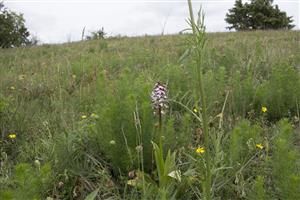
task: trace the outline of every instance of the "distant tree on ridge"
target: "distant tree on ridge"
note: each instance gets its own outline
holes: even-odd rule
[[[230,25],[227,29],[234,29],[238,31],[243,30],[253,30],[276,29],[291,29],[295,26],[291,23],[293,22],[292,17],[287,16],[286,12],[280,11],[277,5],[273,6],[273,0],[251,0],[251,2],[243,4],[242,0],[236,0],[233,8],[229,9],[229,11],[226,15],[225,21]]]

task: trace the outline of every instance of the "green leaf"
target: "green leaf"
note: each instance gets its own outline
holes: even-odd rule
[[[163,153],[161,149],[158,146],[158,145],[153,142],[152,142],[154,150],[155,159],[158,173],[160,181],[160,183],[164,175],[164,170],[165,166],[163,157]]]
[[[165,162],[164,169],[164,175],[167,176],[168,176],[169,173],[175,169],[175,153],[172,153],[172,155],[169,149]]]
[[[181,55],[180,59],[179,57],[179,62],[182,63],[186,61],[190,55],[191,53],[191,49],[190,48],[186,50],[183,54],[184,55]]]
[[[188,169],[187,171],[182,174],[185,176],[195,176],[196,174],[196,170],[194,169]]]
[[[95,190],[86,197],[85,200],[94,200],[96,197],[98,193],[99,189],[99,188]]]

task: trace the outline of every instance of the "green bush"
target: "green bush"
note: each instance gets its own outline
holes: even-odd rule
[[[12,176],[10,182],[11,184],[5,188],[0,188],[0,195],[1,199],[9,200],[10,199],[14,200],[21,199],[42,199],[45,195],[51,179],[51,168],[49,164],[46,164],[40,167],[39,161],[36,161],[36,166],[34,167],[27,163],[21,163],[16,165]]]
[[[232,88],[231,107],[232,111],[236,117],[246,117],[248,113],[252,108],[253,110],[253,104],[255,96],[255,84],[253,84],[252,76],[250,75],[244,75],[239,71],[237,71],[233,73],[231,82]]]
[[[259,126],[255,125],[250,125],[250,121],[242,121],[234,127],[233,131],[230,133],[229,150],[229,159],[231,163],[233,166],[242,165],[253,155],[253,150],[255,150],[257,144],[262,142],[261,135],[260,137],[261,132],[261,128]]]
[[[249,199],[264,200],[265,200],[269,199],[266,192],[265,185],[265,181],[264,177],[260,176],[258,176],[254,181],[252,189],[250,192]]]
[[[259,110],[260,106],[265,105],[268,107],[268,118],[271,120],[277,120],[284,117],[290,117],[295,116],[297,112],[300,96],[300,79],[299,72],[292,67],[288,65],[281,65],[273,68],[269,79],[260,86],[258,90],[257,101],[257,110]]]
[[[278,129],[272,150],[272,155],[270,158],[270,166],[272,170],[271,178],[273,182],[276,196],[276,198],[283,199],[300,199],[299,187],[300,189],[300,174],[299,161],[300,155],[298,151],[293,144],[294,138],[293,131],[291,126],[286,119],[278,123]]]

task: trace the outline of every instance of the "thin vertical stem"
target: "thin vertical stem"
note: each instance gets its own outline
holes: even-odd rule
[[[162,115],[161,111],[161,107],[159,104],[158,109],[159,123],[159,129],[161,129],[162,125],[162,118],[161,113]],[[161,134],[161,133],[160,132],[160,134]],[[160,136],[161,138],[161,135]]]
[[[205,92],[204,90],[202,78],[202,74],[203,56],[203,46],[205,45],[202,45],[201,49],[197,51],[196,60],[197,67],[196,65],[197,80],[198,86],[200,91],[196,93],[199,95],[197,99],[201,99],[202,105],[202,111],[204,139],[205,150],[206,172],[206,178],[204,188],[204,192],[205,198],[206,200],[210,200],[211,198],[211,179],[210,160],[209,139],[209,133],[208,124],[207,109]],[[193,32],[193,36],[196,37],[197,35],[196,26],[193,13],[191,0],[188,0],[189,11],[190,17],[190,21],[192,28]],[[203,33],[200,37],[204,37]],[[202,40],[205,38],[201,38]],[[204,27],[199,27],[202,28]]]
[[[159,147],[161,150],[161,152],[163,152],[163,148],[162,133],[162,115],[161,111],[162,111],[161,105],[159,105],[158,108],[159,124]],[[162,155],[161,155],[162,157],[164,156]]]
[[[136,111],[134,113],[135,122],[135,126],[137,131],[138,141],[138,146],[140,147],[137,152],[138,154],[138,160],[140,156],[139,164],[141,165],[142,175],[142,183],[143,195],[144,197],[146,193],[145,190],[145,181],[144,172],[145,174],[144,167],[143,149],[142,142],[142,130],[141,123],[139,115],[137,103],[136,104]]]

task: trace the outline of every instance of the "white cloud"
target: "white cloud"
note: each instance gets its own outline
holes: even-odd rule
[[[177,33],[187,27],[188,8],[185,0],[150,0],[146,1],[140,0],[97,0],[60,0],[5,0],[5,5],[12,10],[23,13],[26,20],[26,24],[30,31],[43,41],[47,43],[62,42],[67,41],[67,39],[76,40],[80,40],[83,27],[86,27],[86,32],[104,27],[105,31],[112,35],[120,34],[127,35],[160,34],[166,22],[165,33]],[[224,20],[225,15],[229,8],[233,6],[235,0],[206,0],[198,1],[194,1],[195,15],[202,2],[203,9],[206,14],[206,22],[207,30],[211,32],[226,31],[226,24]],[[300,4],[298,0],[275,0],[273,4],[278,4],[280,9],[286,11],[289,16],[293,16],[294,22],[299,30],[299,9]]]

